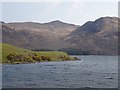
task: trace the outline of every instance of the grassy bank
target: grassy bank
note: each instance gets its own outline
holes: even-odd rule
[[[77,58],[71,57],[66,53],[64,52],[54,51],[42,51],[38,52],[32,51],[25,49],[16,47],[11,45],[5,44],[0,44],[2,47],[2,63],[14,63],[12,64],[27,63],[41,62],[48,61],[65,61],[70,60],[74,60]]]

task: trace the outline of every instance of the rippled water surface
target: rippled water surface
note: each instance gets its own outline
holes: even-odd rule
[[[56,62],[46,62],[31,64],[18,64],[14,65],[10,64],[2,65],[3,75],[3,88],[44,88],[82,88],[86,87],[97,88],[117,88],[118,84],[118,57],[116,56],[77,56],[77,57],[82,59],[83,60],[74,61]]]

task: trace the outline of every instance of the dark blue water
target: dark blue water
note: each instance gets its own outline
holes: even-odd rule
[[[76,61],[72,61],[56,62],[45,62],[33,64],[25,64],[7,65],[7,64],[2,66],[3,71],[2,75],[3,73],[3,87],[6,88],[82,88],[86,87],[97,88],[117,88],[118,86],[118,57],[116,56],[78,56],[76,57],[83,59],[80,61],[81,60]]]

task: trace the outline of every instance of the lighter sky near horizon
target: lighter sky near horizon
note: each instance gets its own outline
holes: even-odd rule
[[[3,2],[2,5],[2,18],[1,20],[5,22],[35,22],[44,23],[56,20],[59,20],[68,23],[70,23],[78,25],[82,25],[86,22],[89,21],[93,21],[101,17],[109,16],[114,17],[112,16],[118,17],[118,2]]]

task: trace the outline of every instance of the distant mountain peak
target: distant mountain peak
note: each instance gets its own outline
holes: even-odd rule
[[[111,17],[107,16],[105,17],[101,17],[98,19],[118,19],[118,17]]]
[[[49,24],[50,23],[54,24],[59,23],[57,24],[65,23],[59,20],[55,20],[50,22],[48,22],[44,24]]]
[[[63,22],[59,20],[53,20],[55,21],[51,21],[54,22]]]
[[[100,21],[105,22],[114,21],[118,21],[119,18],[117,17],[101,17],[98,19],[94,21],[96,22]]]
[[[106,31],[106,33],[109,32],[107,33],[114,31],[115,30],[116,31],[118,27],[117,24],[118,26],[118,22],[119,18],[117,17],[100,17],[100,18],[94,21],[89,21],[85,23],[85,24],[80,27],[79,27],[75,30],[76,31],[72,33],[78,34],[82,32],[80,31],[84,31],[84,33],[86,33],[90,35],[91,33],[95,33],[94,34],[102,32],[102,33]]]
[[[58,27],[59,25],[62,26],[60,25],[64,26],[65,25],[78,27],[79,25],[72,24],[70,23],[64,22],[60,20],[56,20],[46,23],[45,24],[57,25]]]

